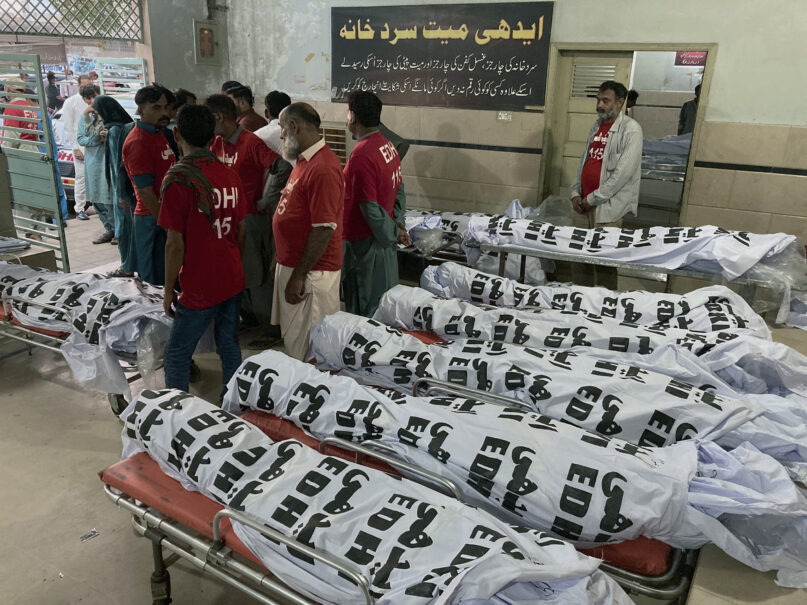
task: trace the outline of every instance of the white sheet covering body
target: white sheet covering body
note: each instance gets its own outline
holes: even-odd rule
[[[600,257],[633,263],[659,266],[671,269],[686,267],[702,271],[721,274],[727,279],[736,279],[763,258],[777,254],[795,240],[795,236],[780,233],[772,234],[754,234],[746,232],[732,231],[709,225],[698,227],[652,227],[638,230],[611,228],[586,229],[560,226],[526,219],[514,219],[502,215],[490,217],[470,217],[466,241],[495,245],[502,245],[554,252]]]
[[[799,396],[807,405],[807,357],[785,345],[754,336],[748,328],[731,327],[721,331],[704,332],[629,323],[617,319],[568,310],[540,309],[483,309],[473,304],[455,299],[445,300],[422,289],[399,285],[384,294],[374,317],[384,323],[405,329],[430,330],[447,339],[477,338],[559,350],[580,347],[630,353],[648,354],[665,347],[689,350],[698,357],[701,364],[740,392]]]
[[[650,353],[657,347],[670,344],[687,349],[700,356],[719,344],[733,340],[751,332],[746,329],[739,329],[704,332],[631,323],[612,318],[570,310],[542,309],[484,309],[466,301],[441,298],[421,288],[398,285],[385,292],[373,317],[378,321],[397,328],[415,330],[427,330],[447,339],[469,338],[514,343],[519,345],[563,350],[578,346],[626,352]]]
[[[455,233],[461,235],[464,240],[468,233],[468,226],[472,217],[478,219],[490,219],[492,215],[477,213],[434,212],[411,209],[406,211],[405,225],[414,241],[418,238],[418,230],[431,230],[438,229],[446,233]],[[498,253],[479,254],[478,250],[469,258],[464,246],[458,246],[466,253],[466,257],[476,269],[486,271],[497,271],[499,264]],[[542,284],[546,282],[546,278],[543,268],[543,263],[551,263],[535,258],[527,257],[525,264],[525,281],[530,284]],[[508,255],[505,265],[505,275],[511,278],[519,278],[521,271],[521,255]],[[519,200],[513,200],[506,210],[504,215],[514,218],[520,218],[529,210],[522,207]]]
[[[678,362],[670,351],[649,356],[631,355],[627,361],[622,358],[624,354],[580,348],[561,351],[528,348],[509,344],[477,340],[462,340],[429,346],[412,336],[369,319],[342,312],[325,318],[312,329],[311,351],[320,366],[343,371],[372,383],[409,391],[417,378],[429,377],[514,398],[539,413],[609,437],[616,437],[637,445],[660,447],[688,439],[708,439],[730,448],[748,441],[761,451],[787,464],[792,473],[807,473],[807,411],[801,402],[773,396],[751,397],[741,396],[695,365],[682,372],[686,379],[655,371],[652,365],[670,362],[686,369],[687,357]]]
[[[332,376],[273,350],[246,359],[229,384],[223,407],[236,414],[248,409],[265,411],[287,419],[318,439],[333,435],[351,441],[377,440],[393,448],[399,458],[453,480],[467,500],[508,521],[547,531],[581,545],[627,540],[643,535],[683,547],[694,547],[710,541],[726,546],[730,554],[758,569],[777,569],[800,572],[806,569],[804,544],[779,543],[778,534],[807,525],[807,501],[776,462],[745,444],[734,457],[712,443],[682,442],[666,448],[637,447],[617,439],[606,438],[534,413],[464,398],[421,398],[367,388],[346,377]],[[757,517],[778,535],[746,541],[743,523],[730,530],[715,522],[725,514],[733,515],[740,509],[752,528]],[[707,511],[691,506],[689,499],[701,504],[706,493],[712,500]],[[770,555],[780,547],[790,554],[781,556]]]
[[[56,273],[9,263],[0,263],[0,296],[11,305],[13,315],[26,326],[70,334],[60,348],[76,379],[85,387],[130,396],[130,389],[119,360],[136,361],[142,375],[157,367],[173,321],[163,313],[161,289],[138,280],[121,278],[107,278],[95,274],[73,273]],[[65,312],[59,313],[36,304],[55,306]],[[10,301],[11,295],[21,300]]]
[[[0,266],[0,286],[5,303],[11,306],[13,315],[25,326],[57,332],[71,332],[71,313],[80,306],[80,296],[94,283],[104,278],[100,275],[76,273],[58,273],[39,270],[3,262]],[[63,313],[39,306],[40,303],[56,307],[64,311]]]
[[[617,585],[596,568],[599,562],[576,552],[571,545],[540,532],[508,526],[484,511],[472,508],[415,483],[336,458],[324,456],[292,439],[275,443],[255,427],[209,403],[176,390],[154,391],[144,390],[124,413],[123,457],[145,450],[160,466],[163,471],[183,485],[317,549],[351,562],[369,581],[375,603],[461,603],[515,590],[525,595],[519,602],[622,604],[631,602]],[[320,602],[344,604],[362,602],[354,585],[327,566],[263,538],[257,531],[233,522],[235,532],[266,567],[294,589]]]
[[[421,276],[420,287],[445,299],[455,298],[473,303],[515,308],[532,307],[577,312],[615,319],[621,322],[707,332],[737,329],[749,330],[755,336],[770,339],[770,331],[764,321],[743,298],[725,286],[714,285],[698,289],[683,295],[642,291],[615,292],[604,288],[555,283],[542,286],[529,286],[510,279],[486,273],[456,263],[449,262],[426,267]]]

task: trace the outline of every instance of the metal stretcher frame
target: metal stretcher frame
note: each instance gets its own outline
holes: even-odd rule
[[[784,286],[762,279],[744,277],[728,280],[719,274],[709,273],[687,269],[671,269],[655,265],[633,263],[598,257],[545,251],[516,246],[503,246],[499,245],[466,243],[470,247],[478,247],[482,252],[499,253],[499,266],[498,275],[504,277],[505,265],[508,254],[521,255],[519,282],[524,282],[526,266],[526,257],[563,261],[575,263],[617,268],[628,272],[637,277],[658,281],[659,274],[664,275],[665,292],[669,292],[671,287],[670,276],[696,279],[723,285],[740,285],[739,295],[749,302],[753,302],[758,287],[771,289],[782,293]]]
[[[167,561],[163,554],[163,548],[175,556],[189,561],[202,571],[209,573],[267,605],[281,605],[259,589],[264,588],[299,605],[309,605],[311,601],[295,593],[266,574],[233,558],[231,549],[226,547],[222,538],[221,519],[228,518],[251,528],[265,536],[322,562],[347,576],[359,587],[368,605],[372,602],[367,579],[350,564],[332,555],[320,552],[280,532],[261,524],[238,512],[225,508],[215,514],[213,522],[213,541],[195,535],[174,522],[154,514],[148,507],[124,493],[120,493],[105,484],[104,493],[117,505],[132,513],[132,524],[138,535],[152,540],[155,571],[152,577],[152,596],[155,605],[170,604],[170,585],[167,569],[176,559]],[[450,496],[462,502],[461,493],[454,482],[437,474],[400,460],[393,456],[372,450],[370,446],[392,451],[386,444],[370,441],[360,445],[333,436],[320,441],[318,449],[321,454],[330,445],[356,452],[356,464],[361,464],[361,456],[372,457],[402,469],[428,483],[436,484]],[[246,577],[250,582],[244,582],[240,577]]]
[[[687,593],[698,552],[693,550],[673,549],[672,556],[668,569],[664,574],[656,576],[645,575],[625,570],[605,562],[601,563],[601,569],[610,575],[624,588],[635,593],[661,600],[673,601],[682,597]],[[454,396],[467,397],[507,407],[514,407],[535,411],[526,404],[513,398],[434,378],[423,377],[414,381],[411,392],[415,396],[428,396],[436,390]],[[672,583],[677,577],[677,582]]]
[[[132,514],[132,525],[139,535],[152,541],[155,570],[152,576],[152,597],[154,605],[168,605],[171,601],[167,568],[179,558],[187,560],[203,572],[208,573],[267,605],[284,605],[274,598],[280,597],[297,605],[314,605],[314,601],[301,596],[266,573],[234,558],[231,550],[225,546],[221,537],[221,519],[226,518],[234,520],[257,531],[269,539],[283,544],[337,570],[356,584],[360,590],[367,605],[372,603],[368,582],[352,565],[326,553],[322,553],[289,537],[282,533],[252,520],[240,513],[227,509],[220,510],[214,517],[212,540],[199,536],[175,523],[156,514],[149,508],[124,493],[117,493],[108,485],[104,485],[104,493],[118,506]],[[163,549],[170,552],[175,558],[164,559]]]
[[[32,328],[13,323],[12,319],[13,309],[11,303],[18,302],[49,310],[63,317],[70,323],[71,319],[65,310],[50,304],[31,300],[16,296],[3,296],[1,301],[4,311],[4,318],[0,323],[0,338],[4,337],[25,343],[30,356],[33,347],[42,348],[61,355],[62,351],[59,347],[65,340],[53,335],[46,334]],[[116,352],[115,356],[119,361],[129,385],[142,377],[138,368],[133,362],[122,357]],[[108,393],[107,398],[113,413],[117,416],[124,410],[128,403],[122,394],[114,393]]]

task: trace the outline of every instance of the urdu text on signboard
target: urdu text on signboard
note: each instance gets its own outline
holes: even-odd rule
[[[332,53],[332,101],[344,101],[353,90],[367,90],[375,93],[385,104],[504,110],[542,109],[545,102],[553,2],[525,2],[519,3],[389,6],[345,8],[331,8]]]

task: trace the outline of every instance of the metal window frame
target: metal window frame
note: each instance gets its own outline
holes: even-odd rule
[[[122,7],[126,4],[132,4],[130,11],[124,16],[125,26],[114,35],[110,35],[109,29],[93,31],[77,22],[65,23],[65,19],[57,20],[56,16],[58,9],[49,2],[45,3],[52,9],[48,14],[40,9],[44,8],[42,0],[29,0],[18,3],[26,6],[11,6],[6,9],[8,14],[8,21],[0,20],[0,34],[73,38],[78,39],[115,40],[145,43],[144,31],[143,4],[142,0],[116,0],[115,7]],[[33,19],[26,19],[22,25],[13,27],[13,15],[18,15],[21,10],[40,13]],[[101,2],[97,0],[88,0],[99,5],[98,14],[109,2]],[[14,13],[10,12],[12,8],[16,9]]]
[[[0,53],[0,71],[5,71],[5,65],[12,65],[26,73],[34,74],[36,90],[35,94],[8,92],[2,93],[7,97],[28,99],[37,103],[38,118],[20,118],[21,121],[35,123],[37,136],[43,140],[28,144],[37,150],[9,148],[4,145],[0,151],[7,159],[7,167],[13,212],[14,225],[18,234],[36,235],[44,239],[25,239],[33,246],[55,251],[56,265],[61,272],[70,272],[66,238],[62,224],[67,217],[61,217],[59,199],[59,190],[57,158],[51,156],[53,135],[50,120],[46,119],[47,106],[43,84],[41,80],[41,63],[38,55]],[[15,171],[12,166],[19,161],[26,163],[33,160],[32,168],[37,160],[50,165],[52,170],[42,172],[42,176],[26,174],[27,171]],[[39,188],[28,189],[12,184],[12,175],[32,177],[38,180]],[[15,200],[15,191],[22,191],[37,197],[44,197],[54,202],[52,206],[47,203]],[[45,211],[53,214],[53,222],[51,223],[21,214],[22,209],[32,210],[35,217],[37,211]],[[24,129],[9,127],[4,124],[3,131],[20,132]],[[0,79],[0,86],[18,83]],[[11,140],[0,133],[0,143]],[[10,104],[2,104],[6,109]]]

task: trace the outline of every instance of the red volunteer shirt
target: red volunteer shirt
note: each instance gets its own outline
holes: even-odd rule
[[[342,225],[344,209],[344,177],[339,159],[322,139],[299,157],[282,192],[278,207],[273,217],[273,229],[276,247],[277,262],[288,267],[295,267],[302,253],[309,234],[314,226],[332,224],[336,226],[325,252],[312,269],[319,271],[334,271],[342,268]]]
[[[254,111],[254,107],[249,109],[237,118],[237,123],[249,132],[253,132],[268,124],[267,120]]]
[[[205,213],[199,210],[194,189],[175,182],[165,189],[158,220],[158,225],[182,234],[185,247],[179,278],[182,290],[179,299],[182,305],[191,309],[205,309],[218,304],[243,291],[245,283],[238,243],[239,226],[245,215],[245,207],[243,190],[238,174],[216,160],[197,162],[214,191],[215,207],[215,223],[211,225]]]
[[[2,117],[4,126],[11,128],[27,129],[33,131],[30,133],[18,133],[14,131],[9,131],[5,136],[12,138],[17,138],[28,141],[37,141],[37,123],[14,118],[21,118],[36,119],[40,116],[37,111],[33,109],[24,109],[34,106],[27,99],[19,98],[8,103],[18,107],[8,107]]]
[[[211,146],[211,150],[224,165],[235,169],[243,183],[247,214],[257,214],[256,202],[263,193],[264,178],[266,171],[278,156],[257,136],[247,130],[239,127],[231,138],[225,141],[221,136],[217,136]]]
[[[395,197],[402,179],[400,158],[393,144],[378,131],[359,140],[351,153],[344,171],[345,181],[345,194],[343,232],[343,240],[354,241],[370,237],[372,233],[361,212],[360,202],[375,201],[393,218]]]
[[[151,214],[142,201],[138,189],[150,186],[159,199],[162,181],[167,171],[174,163],[176,159],[167,140],[161,131],[150,125],[138,121],[125,140],[122,152],[124,166],[134,186],[137,200],[134,215],[147,215]]]
[[[581,180],[582,197],[584,198],[599,187],[603,156],[604,152],[613,122],[609,123],[602,123],[589,146],[588,151],[587,158],[582,171]]]

